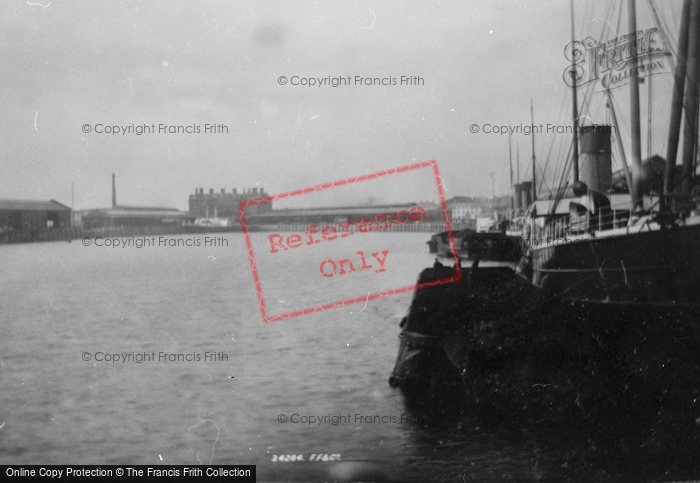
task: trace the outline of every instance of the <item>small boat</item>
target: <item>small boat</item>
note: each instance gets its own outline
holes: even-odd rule
[[[214,212],[214,217],[209,217],[209,212],[207,208],[207,216],[205,217],[196,218],[193,223],[183,225],[184,230],[188,233],[201,233],[224,232],[242,231],[240,224],[235,223],[233,218],[218,218],[216,206]]]
[[[459,259],[463,261],[471,262],[477,259],[489,262],[503,263],[514,266],[521,257],[521,236],[515,232],[509,234],[504,231],[490,231],[480,232],[469,229],[454,231],[453,236]],[[455,258],[450,247],[448,232],[443,232],[432,236],[428,243],[431,253],[435,253],[441,258]]]

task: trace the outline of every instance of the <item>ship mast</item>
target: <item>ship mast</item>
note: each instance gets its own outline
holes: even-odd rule
[[[696,1],[692,5],[690,19],[688,46],[687,73],[687,79],[685,89],[685,107],[686,113],[683,137],[684,139],[682,157],[682,193],[690,194],[694,183],[696,146],[698,115],[698,82],[700,75],[700,48],[698,44],[700,40],[700,3]]]
[[[535,143],[534,122],[533,103],[531,98],[531,117],[532,155],[532,195],[533,201],[537,201],[537,195],[536,172],[536,166]]]
[[[627,160],[625,152],[623,143],[621,141],[619,136],[617,136],[618,144],[619,149],[621,158],[622,166],[625,177],[629,188],[632,184],[632,180],[627,163]],[[613,102],[611,93],[609,87],[606,90],[608,101],[609,108],[611,115],[612,124],[614,129],[614,132],[619,133],[619,128]]]
[[[664,192],[667,196],[673,191],[674,183],[674,170],[676,162],[681,125],[683,106],[683,95],[685,87],[688,46],[689,28],[691,0],[684,0],[681,18],[681,23],[679,35],[677,61],[674,76],[674,87],[672,101],[672,108],[670,120],[667,147],[667,152],[664,176]]]
[[[632,147],[631,151],[632,157],[632,185],[630,189],[631,194],[633,211],[639,211],[643,210],[642,180],[643,175],[641,157],[641,140],[639,90],[638,59],[638,42],[635,36],[637,31],[636,22],[636,9],[635,0],[628,0],[628,30],[631,36],[630,43],[630,51],[632,55],[630,69],[630,90],[631,138]]]
[[[576,69],[576,53],[572,51],[572,60],[571,73],[572,81],[573,127],[573,172],[574,182],[579,181],[579,164],[578,141],[578,119],[577,94]],[[571,28],[572,48],[575,49],[574,11],[573,4],[573,0],[570,0],[571,20]]]
[[[511,135],[509,132],[509,168],[510,174],[511,196],[511,211],[513,212],[515,209],[514,191],[513,176],[512,152]]]

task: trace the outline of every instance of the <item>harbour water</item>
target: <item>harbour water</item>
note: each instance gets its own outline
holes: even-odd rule
[[[367,470],[392,481],[530,480],[572,478],[559,459],[524,431],[497,430],[470,416],[437,418],[410,411],[400,391],[387,384],[397,354],[399,322],[410,303],[411,292],[268,324],[262,322],[243,235],[229,232],[224,246],[134,247],[117,248],[61,242],[0,246],[2,327],[0,342],[0,458],[1,464],[257,464],[258,481],[324,481],[346,468],[337,462],[356,461]],[[393,257],[383,277],[396,287],[413,284],[420,270],[433,262],[423,233],[387,233],[378,235]],[[279,461],[281,455],[302,456],[304,461]],[[299,278],[288,283],[299,287],[313,282]],[[202,239],[206,235],[168,237],[172,239]],[[160,354],[182,355],[178,362]]]

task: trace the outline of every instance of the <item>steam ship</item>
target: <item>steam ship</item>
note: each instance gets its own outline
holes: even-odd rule
[[[666,160],[656,156],[642,163],[641,155],[639,92],[640,72],[646,75],[649,90],[653,72],[649,67],[673,60],[660,24],[651,29],[637,30],[635,1],[629,0],[627,6],[629,35],[596,42],[590,37],[582,42],[574,41],[565,50],[573,63],[564,76],[571,88],[573,101],[573,154],[563,172],[572,171],[573,178],[548,198],[536,200],[527,210],[523,239],[526,252],[517,269],[534,284],[570,300],[605,304],[648,305],[696,309],[700,303],[700,215],[696,175],[698,111],[698,40],[700,33],[700,2],[685,1],[679,36]],[[619,72],[629,76],[631,143],[632,165],[628,169],[621,135],[617,136],[623,169],[616,183],[613,179],[611,163],[611,132],[619,132],[611,87]],[[600,85],[613,123],[606,125],[581,125],[576,91],[585,87],[589,106],[596,93],[589,91]],[[684,118],[682,165],[676,168],[681,122]],[[652,139],[650,124],[647,143]],[[610,61],[617,54],[625,57]]]
[[[657,17],[653,28],[637,29],[635,0],[608,4],[610,9],[626,5],[629,34],[602,32],[599,43],[588,37],[582,42],[572,41],[565,51],[572,63],[564,75],[572,93],[573,121],[570,155],[559,171],[562,183],[548,195],[539,195],[533,148],[533,180],[515,184],[515,210],[526,209],[522,233],[523,256],[514,271],[504,267],[434,267],[423,270],[407,315],[402,319],[399,353],[389,382],[421,400],[428,392],[440,401],[453,396],[462,399],[479,392],[491,402],[497,397],[522,402],[515,407],[541,402],[543,412],[551,411],[553,401],[566,401],[562,414],[599,406],[602,412],[619,409],[621,400],[631,409],[618,415],[643,414],[648,403],[677,398],[678,407],[692,407],[698,400],[693,390],[700,374],[696,359],[700,351],[699,309],[700,303],[700,213],[696,175],[700,62],[700,2],[684,0],[677,50],[670,48]],[[649,155],[645,163],[641,160],[639,92],[640,74],[650,90],[655,67],[669,64],[674,56],[673,85],[666,158]],[[616,134],[622,169],[612,173],[612,132],[620,132],[612,89],[629,87],[632,161],[628,168],[620,134]],[[586,86],[584,106],[590,107],[597,85],[609,110],[609,122],[580,124],[577,90]],[[535,359],[531,356],[559,350],[572,357],[562,364]],[[584,352],[608,351],[610,358],[603,362],[575,359]],[[459,281],[440,285],[432,281],[452,276]],[[652,132],[649,124],[647,146],[651,146]],[[678,151],[682,153],[681,165],[675,166]],[[608,29],[617,22],[604,22]]]

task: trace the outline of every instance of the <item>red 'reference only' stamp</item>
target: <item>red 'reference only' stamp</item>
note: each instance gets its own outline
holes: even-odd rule
[[[308,266],[309,250],[315,250],[319,256],[313,267],[304,267],[313,276],[332,283],[348,280],[360,273],[382,274],[386,272],[390,250],[382,247],[366,247],[369,234],[398,228],[410,230],[410,225],[426,221],[426,211],[419,203],[412,206],[393,206],[392,211],[359,215],[354,219],[337,219],[332,222],[314,221],[298,224],[296,231],[273,224],[266,225],[262,234],[258,232],[259,226],[253,227],[246,217],[245,210],[257,205],[370,181],[398,174],[431,169],[436,185],[441,214],[452,251],[456,253],[452,230],[437,161],[427,161],[292,191],[246,201],[239,204],[239,212],[255,286],[263,321],[267,323],[358,303],[366,303],[375,299],[460,280],[463,275],[458,264],[454,275],[425,283],[396,287],[368,293],[355,293],[351,298],[339,297],[332,291],[327,294],[332,299],[307,307],[299,308],[276,314],[270,314],[266,303],[259,265],[263,256],[268,267],[298,266],[299,258],[294,255],[301,254]],[[352,254],[345,252],[341,257],[333,251],[334,246],[343,251],[343,244],[345,240],[363,244],[361,249],[355,246]],[[253,230],[257,249],[261,250],[257,259],[254,251]],[[366,283],[358,278],[360,285],[366,287]],[[352,290],[359,290],[358,286],[353,286]]]

